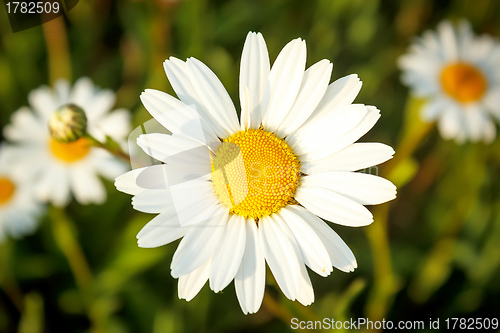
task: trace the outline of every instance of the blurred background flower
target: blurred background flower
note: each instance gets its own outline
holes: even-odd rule
[[[89,139],[84,136],[88,133],[97,140],[105,141],[107,136],[123,144],[130,131],[130,113],[125,109],[110,111],[115,101],[113,92],[96,88],[88,78],[80,78],[71,89],[67,81],[58,79],[53,90],[45,86],[36,89],[29,93],[30,108],[23,107],[12,114],[11,121],[4,129],[4,135],[18,150],[15,172],[20,176],[31,177],[32,187],[38,199],[59,206],[67,205],[71,197],[70,192],[81,204],[94,203],[103,203],[106,198],[105,189],[98,177],[100,175],[111,180],[129,168],[127,164],[101,148],[93,148]],[[63,112],[76,114],[65,118],[65,123],[57,124],[57,119]]]
[[[358,269],[349,275],[334,271],[328,280],[311,274],[317,301],[308,307],[289,301],[277,291],[264,298],[262,307],[256,315],[244,316],[238,306],[234,290],[229,288],[215,295],[206,287],[190,302],[178,301],[177,288],[168,266],[176,245],[150,249],[137,248],[135,235],[152,217],[132,210],[129,196],[115,190],[111,182],[100,179],[108,196],[102,205],[82,205],[72,200],[62,210],[50,206],[40,218],[38,232],[18,240],[6,239],[0,246],[0,331],[7,332],[70,332],[288,332],[293,317],[303,320],[320,320],[325,317],[343,320],[360,317],[395,321],[441,319],[441,328],[446,317],[498,317],[500,246],[500,141],[496,136],[489,145],[466,141],[461,145],[442,139],[432,123],[423,121],[420,116],[424,103],[401,84],[397,59],[406,53],[416,36],[422,36],[426,30],[436,31],[440,22],[447,20],[454,26],[465,19],[477,35],[500,36],[500,4],[496,1],[370,1],[366,0],[264,1],[99,1],[80,1],[66,16],[28,30],[12,33],[5,10],[0,11],[0,125],[5,128],[16,110],[31,103],[29,93],[43,85],[54,87],[59,78],[75,83],[79,77],[89,77],[95,85],[116,92],[116,107],[131,110],[133,126],[139,126],[152,118],[140,103],[139,94],[147,87],[174,94],[160,65],[171,56],[183,59],[192,56],[203,60],[218,76],[234,102],[238,102],[238,71],[242,45],[248,31],[260,31],[266,38],[270,59],[275,59],[283,44],[297,37],[307,40],[307,66],[326,58],[334,63],[332,81],[355,72],[364,83],[355,102],[378,106],[382,115],[375,128],[363,137],[363,141],[388,143],[396,152],[393,158],[375,171],[398,186],[398,197],[393,202],[369,208],[377,222],[360,230],[337,227],[358,260]],[[272,281],[268,281],[265,289],[278,290]]]
[[[38,225],[38,220],[43,210],[42,204],[36,199],[32,190],[32,183],[33,179],[20,175],[14,172],[17,158],[19,158],[19,153],[15,148],[3,143],[0,147],[0,244],[6,237],[18,238],[32,233]]]
[[[462,143],[466,140],[476,141],[483,140],[487,142],[493,141],[496,135],[496,129],[493,119],[500,119],[500,42],[488,35],[474,36],[469,23],[463,20],[456,27],[448,21],[441,22],[438,26],[436,32],[426,31],[421,38],[411,45],[409,53],[402,56],[399,60],[400,66],[403,70],[402,81],[412,88],[412,93],[418,97],[426,99],[426,104],[422,111],[422,117],[429,122],[438,119],[439,130],[442,136],[447,139],[454,138],[457,142]]]

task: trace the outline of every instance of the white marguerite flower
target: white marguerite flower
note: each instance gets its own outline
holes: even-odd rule
[[[88,133],[98,140],[105,141],[106,135],[123,144],[130,131],[130,113],[124,109],[111,110],[115,102],[114,92],[99,89],[87,78],[80,78],[72,88],[66,80],[57,80],[53,90],[46,86],[35,89],[29,95],[30,108],[22,107],[11,116],[11,124],[4,129],[4,136],[21,151],[20,158],[22,163],[18,163],[17,173],[23,175],[31,175],[34,180],[32,185],[37,198],[44,202],[50,202],[58,206],[64,206],[69,202],[72,193],[78,202],[83,204],[104,202],[106,195],[105,189],[99,177],[99,175],[111,180],[128,169],[127,165],[103,149],[92,147],[86,138],[82,137],[75,141],[67,143],[57,141],[51,137],[49,129],[49,120],[55,111],[66,105],[75,106],[83,109],[86,115]]]
[[[39,216],[42,211],[43,207],[35,198],[31,186],[31,179],[14,174],[17,158],[15,149],[3,143],[0,147],[0,243],[8,237],[18,238],[33,232],[37,226]]]
[[[426,104],[422,110],[422,116],[424,120],[429,121],[438,120],[439,131],[444,139],[455,139],[459,144],[467,140],[491,142],[496,137],[496,130],[493,118],[500,119],[500,46],[498,41],[487,35],[478,36],[474,35],[468,22],[462,20],[456,28],[448,20],[439,24],[436,32],[428,31],[411,46],[408,53],[399,58],[399,64],[402,70],[402,81],[411,88],[412,92],[418,97],[426,99]]]
[[[165,163],[133,170],[117,178],[115,184],[119,190],[134,195],[132,203],[135,209],[148,213],[159,213],[137,235],[139,247],[157,247],[182,238],[171,263],[171,275],[179,280],[178,296],[190,301],[209,279],[210,289],[218,293],[233,280],[240,305],[244,313],[255,313],[260,308],[265,288],[265,261],[269,267],[282,291],[290,299],[308,305],[314,301],[314,293],[305,265],[321,276],[328,276],[335,267],[345,272],[353,271],[357,266],[354,255],[346,244],[321,218],[346,226],[365,226],[372,222],[372,213],[362,205],[383,203],[394,198],[397,191],[392,183],[380,177],[353,171],[370,167],[390,159],[394,152],[391,147],[378,143],[354,143],[376,123],[380,115],[375,107],[352,103],[361,88],[361,83],[355,74],[329,84],[332,68],[330,61],[322,60],[305,70],[306,56],[305,42],[299,38],[284,47],[271,68],[265,41],[260,33],[249,33],[243,49],[240,73],[241,122],[227,92],[216,76],[206,65],[194,58],[183,61],[172,57],[164,63],[166,74],[179,99],[156,90],[147,90],[140,96],[144,106],[173,135],[154,133],[141,135],[136,141],[148,155]]]

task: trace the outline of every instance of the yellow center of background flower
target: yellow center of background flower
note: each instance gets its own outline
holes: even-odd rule
[[[0,205],[4,204],[9,201],[12,197],[15,191],[15,186],[9,179],[2,177],[0,177]]]
[[[216,194],[222,204],[229,208],[232,213],[257,220],[262,217],[275,213],[285,206],[295,202],[293,198],[299,183],[299,171],[300,167],[298,159],[284,140],[278,138],[273,134],[260,129],[254,130],[250,130],[238,132],[225,139],[212,158],[212,180]]]
[[[441,83],[443,88],[446,93],[460,102],[465,103],[476,101],[482,97],[487,88],[487,82],[485,77],[481,71],[478,68],[466,63],[458,62],[445,67],[441,74]]]
[[[50,141],[50,146],[51,150],[55,157],[65,162],[71,163],[79,160],[85,157],[89,153],[90,149],[90,145],[89,141],[85,138],[81,138],[73,142],[67,143],[59,142],[51,138]]]

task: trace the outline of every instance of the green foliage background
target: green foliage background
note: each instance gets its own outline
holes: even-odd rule
[[[333,226],[355,253],[359,268],[349,275],[336,270],[326,279],[310,273],[317,299],[309,308],[287,300],[271,278],[265,288],[277,303],[266,302],[257,314],[246,316],[240,310],[232,284],[221,293],[215,295],[207,286],[189,303],[177,298],[177,281],[170,276],[169,266],[176,243],[153,249],[137,248],[135,234],[154,216],[133,211],[128,195],[117,192],[111,183],[107,182],[108,198],[105,204],[84,206],[73,201],[65,210],[70,222],[57,210],[49,207],[36,234],[0,245],[0,332],[290,332],[290,317],[306,320],[365,318],[398,321],[440,319],[442,331],[446,317],[500,317],[500,190],[500,138],[490,145],[480,143],[460,145],[442,139],[434,128],[425,136],[412,156],[407,157],[401,143],[411,139],[412,130],[419,124],[417,114],[420,104],[410,99],[408,90],[400,84],[396,58],[406,51],[414,36],[434,27],[443,19],[468,19],[477,33],[488,33],[498,38],[500,34],[500,1],[445,1],[417,0],[401,1],[363,0],[263,1],[204,1],[192,0],[134,1],[83,0],[65,16],[64,24],[70,59],[69,69],[49,65],[60,56],[46,42],[55,31],[38,27],[16,33],[11,32],[5,9],[0,9],[0,126],[6,126],[13,111],[26,104],[29,91],[63,76],[73,81],[82,76],[89,76],[97,85],[117,91],[117,106],[131,109],[135,127],[151,118],[139,101],[139,95],[145,88],[154,88],[174,94],[163,71],[162,61],[172,55],[180,58],[195,57],[207,64],[219,77],[238,106],[239,60],[247,31],[260,31],[264,35],[272,62],[287,41],[300,37],[307,41],[308,66],[324,58],[334,62],[333,80],[356,72],[364,83],[356,102],[378,106],[383,116],[362,140],[388,143],[403,157],[391,173],[379,172],[398,184],[398,198],[374,212],[374,225],[359,229]],[[77,238],[91,267],[90,283],[83,289],[78,286],[59,242],[73,235]]]

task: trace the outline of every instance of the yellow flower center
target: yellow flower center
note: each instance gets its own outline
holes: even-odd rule
[[[474,102],[481,98],[487,89],[487,81],[483,73],[476,67],[466,63],[460,62],[459,62],[446,66],[443,70],[440,77],[442,86],[446,93],[457,100],[462,103]]]
[[[222,204],[229,208],[231,213],[255,219],[256,221],[260,218],[277,212],[286,205],[295,203],[294,197],[299,181],[300,175],[299,171],[300,167],[298,159],[284,140],[278,138],[273,134],[260,129],[255,130],[251,129],[238,132],[225,139],[212,158],[212,180],[216,194]]]
[[[8,178],[0,177],[0,205],[2,205],[8,202],[12,197],[15,191],[15,185]]]
[[[60,142],[50,138],[50,147],[52,152],[55,157],[62,161],[69,163],[77,161],[85,157],[89,153],[90,149],[90,145],[89,141],[85,138],[81,138],[73,142],[67,143]]]

